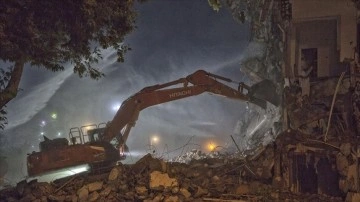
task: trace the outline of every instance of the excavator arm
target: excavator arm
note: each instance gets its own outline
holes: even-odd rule
[[[118,140],[118,147],[121,148],[125,146],[125,143],[129,135],[131,129],[135,124],[138,118],[140,111],[148,107],[163,103],[181,99],[192,96],[198,95],[207,92],[218,95],[224,96],[228,98],[236,99],[253,103],[263,108],[266,108],[266,101],[247,96],[250,87],[240,82],[237,90],[219,81],[228,82],[234,82],[227,78],[212,74],[200,69],[194,73],[186,77],[167,83],[146,87],[124,101],[112,120],[104,131],[103,140],[109,142],[116,137]],[[245,95],[244,91],[245,89],[247,92]]]

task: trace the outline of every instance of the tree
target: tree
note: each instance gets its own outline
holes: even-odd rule
[[[101,58],[100,48],[107,48],[112,47],[117,51],[118,61],[123,62],[125,53],[130,49],[127,45],[123,44],[124,37],[134,29],[135,23],[136,13],[134,9],[134,0],[108,0],[104,1],[90,0],[0,0],[0,59],[7,62],[14,64],[11,69],[2,72],[2,81],[0,91],[0,108],[3,109],[9,101],[13,99],[17,94],[23,70],[24,64],[29,63],[33,66],[39,66],[54,71],[59,71],[64,70],[64,64],[68,62],[74,65],[73,71],[80,76],[89,76],[95,80],[103,76],[102,72],[92,66],[95,63]]]

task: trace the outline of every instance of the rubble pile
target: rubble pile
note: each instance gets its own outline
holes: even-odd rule
[[[185,163],[189,163],[194,160],[198,160],[208,158],[221,158],[225,155],[217,151],[212,151],[209,153],[205,153],[198,149],[194,149],[190,151],[185,153],[185,154],[175,157],[168,161],[172,162]]]
[[[359,170],[358,159],[360,156],[360,148],[358,147],[358,143],[353,142],[351,143],[344,143],[340,145],[340,152],[337,153],[336,158],[336,167],[339,173],[340,177],[339,183],[339,187],[342,192],[347,193],[346,201],[360,201],[360,191],[359,174]]]
[[[360,145],[360,140],[355,137],[344,135],[340,137],[330,139],[326,142],[319,139],[317,135],[310,135],[302,133],[298,131],[289,130],[279,135],[275,143],[276,147],[274,151],[274,168],[273,185],[277,185],[289,188],[294,193],[316,193],[331,196],[337,196],[341,197],[346,201],[360,201],[360,196],[359,165],[360,149],[358,145]]]
[[[296,199],[303,202],[304,196],[291,193],[279,187],[272,186],[272,169],[274,165],[274,151],[272,145],[258,151],[258,154],[246,159],[226,158],[205,158],[197,160],[194,159],[187,164],[176,162],[166,162],[162,160],[154,158],[149,154],[145,156],[136,163],[131,165],[117,165],[110,172],[99,174],[80,174],[70,177],[57,180],[51,183],[32,181],[28,182],[24,181],[18,183],[16,187],[4,189],[0,193],[0,201],[34,201],[38,202],[47,201],[157,201],[164,201],[168,202],[173,201],[283,201],[287,199]],[[304,197],[320,201],[341,201],[339,198],[310,194]]]
[[[290,123],[290,127],[293,129],[299,130],[306,134],[318,135],[322,135],[326,133],[328,121],[328,117],[330,113],[330,108],[331,108],[334,90],[339,79],[335,78],[315,83],[311,85],[312,90],[310,96],[302,96],[300,86],[295,83],[289,86],[284,88],[285,106],[288,108],[287,113]],[[352,129],[357,122],[353,121],[355,117],[350,117],[351,105],[356,106],[356,102],[354,98],[352,104],[350,101],[350,97],[356,95],[356,92],[350,88],[350,78],[344,78],[342,81],[337,94],[337,99],[334,105],[334,109],[332,113],[333,117],[329,127],[329,136],[337,137],[341,137],[344,135],[342,134],[353,133],[357,130]]]

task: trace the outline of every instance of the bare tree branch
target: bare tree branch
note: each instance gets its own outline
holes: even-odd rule
[[[11,100],[17,96],[19,85],[22,76],[24,64],[25,63],[21,60],[20,60],[16,62],[15,63],[14,67],[11,73],[11,77],[9,81],[4,90],[0,92],[0,107],[2,108]]]

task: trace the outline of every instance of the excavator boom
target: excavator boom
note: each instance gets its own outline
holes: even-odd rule
[[[116,137],[119,139],[119,146],[124,145],[128,137],[131,127],[133,127],[138,118],[140,111],[148,107],[197,95],[207,92],[229,98],[253,103],[263,108],[266,108],[266,101],[246,95],[251,88],[243,83],[238,83],[238,88],[235,89],[219,81],[234,83],[232,80],[224,77],[209,73],[203,70],[199,70],[183,78],[163,84],[151,86],[144,88],[123,102],[120,108],[115,115],[113,119],[105,130],[103,138],[104,141],[110,141]],[[179,87],[174,87],[174,86],[182,85]]]

